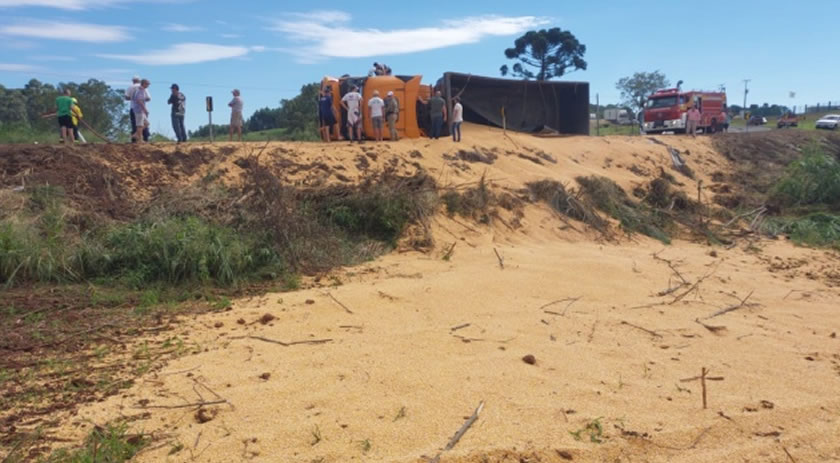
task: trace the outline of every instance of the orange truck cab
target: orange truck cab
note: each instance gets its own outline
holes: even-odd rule
[[[666,132],[685,133],[687,113],[691,107],[695,106],[701,111],[701,120],[698,124],[698,129],[702,129],[706,133],[715,133],[726,121],[722,120],[721,113],[726,111],[726,94],[721,92],[687,91],[682,91],[678,88],[660,90],[649,96],[644,111],[643,127],[644,132],[649,134]]]

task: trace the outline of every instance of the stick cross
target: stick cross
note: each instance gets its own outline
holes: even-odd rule
[[[689,382],[699,380],[701,384],[702,394],[703,409],[707,409],[707,394],[706,381],[723,381],[725,378],[718,376],[707,376],[709,370],[705,367],[701,367],[701,375],[690,378],[682,379],[681,378],[680,382]]]

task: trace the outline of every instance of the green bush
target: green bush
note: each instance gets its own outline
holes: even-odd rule
[[[827,246],[840,247],[840,216],[823,213],[814,213],[801,217],[795,218],[785,217],[768,219],[762,226],[762,232],[773,236],[786,235],[797,244],[818,247]]]
[[[120,225],[106,231],[71,240],[65,232],[66,223],[62,215],[47,213],[30,226],[8,221],[0,225],[0,282],[10,285],[17,281],[42,282],[58,282],[81,281],[94,278],[117,279],[133,287],[142,288],[157,282],[176,284],[187,282],[202,282],[231,285],[264,269],[282,270],[282,261],[267,240],[235,233],[228,228],[211,224],[194,217],[165,219],[157,222]]]
[[[89,275],[122,277],[138,288],[155,281],[176,284],[189,281],[212,282],[223,285],[230,285],[261,268],[269,266],[279,266],[280,260],[269,244],[260,242],[256,239],[238,234],[227,228],[211,224],[194,217],[172,218],[152,223],[139,223],[115,228],[104,235],[101,249],[82,260],[87,264],[84,273]]]
[[[803,156],[789,165],[781,179],[775,184],[770,197],[782,206],[802,206],[820,204],[835,206],[840,206],[840,163],[834,158],[824,153],[822,149],[815,145],[806,149]]]

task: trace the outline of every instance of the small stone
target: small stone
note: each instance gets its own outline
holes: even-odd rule
[[[536,359],[534,355],[528,354],[529,355],[525,355],[522,359],[523,362],[530,365],[535,365],[536,363]]]
[[[276,319],[276,317],[271,314],[267,313],[258,319],[258,320],[260,324],[266,325],[272,321]]]
[[[315,303],[315,301],[311,299],[306,299],[304,304],[311,305]]]
[[[260,379],[267,380],[270,378],[271,374],[267,372],[263,373],[259,376]]]
[[[237,324],[243,325],[246,324],[246,320],[245,320],[241,318],[237,320]]]
[[[215,328],[220,328],[224,326],[223,322],[219,321],[220,322],[216,322],[214,325]]]

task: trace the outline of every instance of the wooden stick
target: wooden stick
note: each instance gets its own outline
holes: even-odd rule
[[[333,341],[333,339],[323,339],[309,340],[299,341],[285,342],[271,339],[260,336],[250,335],[245,336],[238,336],[227,338],[230,339],[253,339],[262,341],[270,343],[278,344],[285,347],[289,347],[295,345],[307,344],[311,344],[315,345],[328,343]]]
[[[716,272],[716,268],[715,268],[700,278],[693,284],[691,286],[688,290],[675,297],[668,305],[672,305],[677,302],[681,300],[686,296],[695,290],[699,285],[701,283],[710,276]]]
[[[210,405],[214,405],[218,404],[227,403],[227,400],[221,399],[222,400],[208,401],[203,401],[185,404],[179,405],[149,405],[138,407],[134,407],[132,408],[147,409],[175,409],[196,407],[200,407]]]
[[[328,296],[335,302],[343,308],[346,312],[350,314],[354,314],[354,312],[352,311],[346,306],[334,297],[331,293],[327,293]]]
[[[655,337],[662,338],[662,335],[652,330],[647,329],[643,327],[627,322],[622,320],[621,323],[622,325],[626,325],[640,330],[645,332]]]
[[[449,260],[451,257],[455,247],[457,243],[457,240],[455,243],[454,241],[443,257],[443,260]]]
[[[499,265],[501,269],[504,269],[504,260],[495,247],[493,249],[495,254],[498,260]]]
[[[458,442],[477,419],[482,410],[485,402],[482,400],[474,412],[448,442],[442,451],[437,454],[434,458],[430,460],[430,463],[439,463],[441,455],[445,452],[451,450]]]
[[[458,325],[449,329],[453,332],[470,326],[472,324],[468,323],[463,323],[465,324]]]
[[[539,310],[541,310],[553,305],[564,302],[568,302],[562,314],[558,314],[565,316],[566,311],[576,302],[582,298],[582,296],[577,296],[579,297],[561,299],[550,302],[540,307]],[[546,313],[556,314],[555,313],[548,311],[543,311]]]
[[[782,448],[787,456],[790,460],[793,463],[797,463],[797,462],[784,445]]]
[[[701,380],[702,396],[703,410],[707,409],[707,398],[706,379],[706,375],[708,371],[705,367],[701,367],[701,376],[700,380]]]
[[[751,297],[754,291],[753,289],[746,297],[741,300],[739,304],[724,308],[716,312],[710,316],[705,319],[710,319],[737,310],[746,306],[746,301]]]

